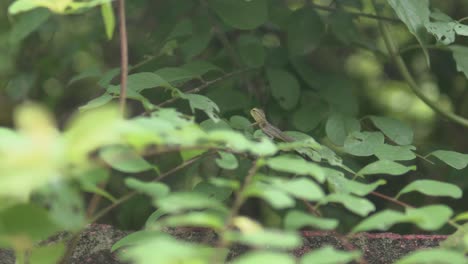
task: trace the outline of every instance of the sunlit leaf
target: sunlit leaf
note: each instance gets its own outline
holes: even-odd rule
[[[311,215],[310,213],[306,213],[298,210],[292,210],[287,213],[284,219],[284,228],[289,229],[296,230],[305,227],[312,227],[327,230],[335,229],[338,225],[338,220],[334,219],[318,217]]]
[[[237,168],[239,164],[237,159],[236,156],[231,153],[225,152],[218,152],[220,156],[220,158],[217,158],[215,161],[217,165],[221,168],[229,170],[232,170]]]
[[[412,170],[416,170],[416,166],[405,166],[399,163],[393,162],[395,161],[383,160],[378,160],[378,161],[371,163],[367,165],[359,171],[356,173],[359,175],[385,174],[394,175],[401,175],[406,173]]]
[[[348,263],[354,260],[358,260],[361,255],[360,251],[343,251],[337,250],[330,246],[326,246],[324,247],[307,253],[301,258],[300,264],[315,264]]]
[[[169,194],[170,190],[168,186],[162,183],[156,182],[145,182],[138,180],[134,178],[128,178],[126,179],[125,180],[125,184],[130,188],[142,193],[149,195],[154,198],[157,199],[165,197]]]
[[[288,156],[277,156],[279,157],[274,157],[267,160],[267,165],[271,168],[275,170],[304,175],[308,175],[312,176],[320,182],[323,182],[325,179],[325,174],[321,167],[311,162],[308,162],[302,159],[292,157]]]
[[[448,165],[456,169],[460,170],[464,168],[468,165],[468,154],[459,153],[454,151],[439,150],[432,152],[426,156],[434,156]]]
[[[150,170],[154,167],[135,152],[135,151],[128,147],[120,145],[113,145],[115,146],[110,146],[103,149],[99,152],[100,158],[101,158],[114,169],[124,172],[131,173],[135,173]]]
[[[251,263],[260,264],[296,264],[295,258],[290,255],[291,254],[277,252],[265,251],[253,251],[255,252],[250,252],[243,255],[235,259],[231,264],[253,264]]]
[[[397,264],[407,264],[420,263],[424,263],[431,264],[429,263],[438,264],[462,264],[466,263],[466,258],[464,253],[460,251],[457,251],[445,249],[431,248],[433,249],[423,249],[413,252],[394,263]]]
[[[406,186],[398,193],[397,197],[401,196],[400,195],[414,191],[420,192],[426,195],[435,196],[448,196],[454,198],[460,198],[462,195],[462,190],[456,185],[439,181],[431,180],[416,180]]]

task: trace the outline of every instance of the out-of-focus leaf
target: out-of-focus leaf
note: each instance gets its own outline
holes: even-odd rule
[[[348,263],[353,260],[357,260],[356,261],[360,258],[361,254],[359,251],[341,251],[337,250],[330,246],[325,246],[323,248],[309,252],[302,257],[300,264],[315,264]]]
[[[298,210],[290,210],[284,219],[284,225],[285,229],[289,229],[296,230],[307,226],[321,229],[325,230],[329,230],[334,229],[338,226],[338,220],[334,219],[324,218],[314,216],[308,213],[303,212]]]
[[[266,22],[268,15],[268,8],[267,1],[265,0],[237,1],[239,0],[208,0],[209,5],[225,23],[233,27],[246,30],[255,28]]]
[[[275,69],[271,68],[267,70],[267,76],[273,96],[277,101],[281,107],[287,110],[294,108],[297,104],[299,99],[300,93],[300,87],[298,82],[294,75],[293,75],[287,71],[280,69]]]

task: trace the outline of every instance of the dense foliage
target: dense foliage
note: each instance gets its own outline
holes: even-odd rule
[[[109,0],[16,0],[1,3],[0,54],[0,123],[0,246],[14,248],[19,263],[56,263],[61,257],[67,258],[65,243],[37,247],[38,242],[62,230],[77,234],[91,222],[107,222],[124,229],[142,229],[115,244],[114,249],[128,247],[120,255],[122,259],[143,263],[222,263],[231,245],[239,243],[256,249],[231,261],[235,263],[344,263],[362,258],[360,252],[340,252],[331,248],[322,248],[308,253],[299,260],[286,252],[301,245],[300,229],[335,230],[345,234],[373,231],[457,233],[457,238],[437,249],[417,252],[402,259],[397,263],[466,263],[468,236],[462,222],[468,220],[466,205],[458,201],[466,190],[467,155],[468,103],[467,26],[463,24],[468,5],[462,1],[438,1],[431,6],[428,0],[408,1],[403,0],[369,1],[361,0],[310,1],[300,0],[216,0],[126,1],[126,7]],[[203,227],[215,231],[220,241],[213,247],[180,241],[167,234],[166,229],[175,227]],[[254,126],[249,112],[252,107],[262,108],[273,126],[284,129],[293,142],[282,142]],[[118,22],[119,11],[126,12],[126,31]],[[125,59],[125,31],[128,35],[128,77]]]

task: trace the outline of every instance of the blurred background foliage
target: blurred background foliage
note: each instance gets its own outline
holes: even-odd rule
[[[360,117],[371,115],[385,115],[403,120],[414,129],[417,152],[423,155],[435,149],[447,149],[462,152],[468,151],[467,129],[441,118],[411,92],[388,57],[375,19],[360,16],[352,19],[348,12],[374,13],[369,0],[322,0],[306,7],[305,0],[269,0],[269,23],[252,30],[242,30],[229,27],[208,7],[206,1],[172,0],[127,0],[127,18],[130,65],[139,65],[131,72],[153,72],[165,67],[178,66],[193,61],[204,60],[220,67],[226,73],[245,67],[255,68],[263,64],[285,67],[295,74],[300,92],[292,105],[277,99],[274,86],[270,89],[267,79],[280,78],[275,84],[281,86],[282,72],[268,71],[258,68],[243,75],[212,84],[204,93],[221,107],[220,117],[228,119],[233,115],[247,116],[250,108],[257,106],[264,108],[272,122],[285,130],[297,130],[308,133],[320,140],[325,140],[325,121],[331,110],[309,86],[322,87],[322,91],[337,108]],[[32,100],[44,103],[56,116],[60,125],[79,107],[102,94],[105,90],[97,84],[102,75],[119,66],[120,55],[117,31],[111,40],[107,39],[99,8],[78,14],[63,16],[51,13],[43,8],[13,16],[6,14],[12,0],[0,1],[0,57],[0,126],[12,126],[12,110],[22,102]],[[431,63],[429,68],[418,44],[402,22],[389,22],[392,36],[402,49],[402,54],[424,93],[432,100],[462,116],[468,117],[468,93],[466,77],[457,70],[451,53],[434,45],[429,48]],[[397,179],[385,178],[391,183],[380,191],[394,193],[409,182],[418,178],[433,179],[455,183],[466,191],[468,169],[454,170],[445,165],[434,165],[417,158],[418,171]],[[140,196],[113,212],[106,221],[124,228],[139,228],[151,210],[150,203]],[[449,0],[445,1],[430,1],[432,9],[439,9],[454,19],[462,19],[468,12],[468,1]],[[184,189],[186,175],[213,175],[220,171],[210,162],[192,167],[169,180],[173,186]],[[297,38],[305,38],[311,46],[285,48],[287,27],[294,27],[288,31]],[[167,91],[153,89],[144,93],[155,104],[171,97]],[[175,153],[157,161],[162,172],[174,166],[181,160]],[[296,10],[315,12],[316,16],[308,14],[305,18],[313,21],[287,21],[288,14]],[[125,192],[121,177],[116,173],[109,187],[116,196]],[[459,212],[467,209],[464,200],[442,200]],[[418,205],[427,203],[428,198],[415,194],[404,198]],[[295,23],[309,23],[316,25],[306,32],[294,31]],[[266,207],[261,207],[260,213],[274,225],[274,212]],[[393,11],[382,1],[383,15],[397,19]],[[131,102],[131,115],[140,114],[143,110],[138,103]],[[170,106],[189,113],[187,102],[178,102]],[[357,167],[369,163],[366,158],[347,161]],[[287,52],[308,54],[296,60],[289,60]],[[456,44],[468,46],[468,37],[457,37]],[[379,208],[388,206],[388,202],[372,199]],[[199,83],[188,82],[186,89],[196,87]],[[206,116],[200,113],[196,120],[205,120]],[[258,206],[253,202],[251,212],[256,212]],[[219,76],[219,72],[210,72],[213,79]],[[402,232],[406,226],[398,226]],[[116,77],[112,83],[119,84]],[[286,89],[286,97],[291,96]],[[369,122],[363,119],[364,126]]]

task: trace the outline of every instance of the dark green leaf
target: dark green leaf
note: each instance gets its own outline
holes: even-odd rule
[[[328,119],[325,127],[328,138],[335,144],[339,146],[343,146],[345,142],[346,137],[353,132],[358,132],[362,129],[359,122],[357,119],[338,113],[333,113]]]
[[[235,28],[248,30],[249,29],[253,29],[265,23],[268,17],[268,10],[267,1],[265,0],[237,1],[239,0],[208,0],[209,5],[225,23]]]
[[[271,91],[273,96],[277,101],[282,108],[289,110],[293,108],[297,105],[299,99],[300,93],[300,87],[298,82],[294,75],[293,75],[287,71],[280,69],[275,69],[271,68],[266,70],[267,76]]]
[[[196,108],[203,111],[207,114],[209,118],[216,122],[220,120],[218,115],[219,111],[219,108],[216,103],[215,103],[209,98],[205,96],[197,94],[185,94],[181,97],[189,101],[190,107],[193,113],[194,113]]]
[[[13,27],[9,35],[10,39],[9,40],[12,45],[19,45],[18,43],[24,39],[33,32],[38,29],[41,25],[47,21],[50,16],[50,12],[44,9],[38,9],[21,15],[17,21],[13,25]],[[13,5],[11,5],[9,11],[11,14],[12,12],[11,10]]]
[[[465,77],[468,78],[468,64],[467,60],[468,56],[468,48],[464,46],[456,45],[449,46],[449,47],[452,52],[452,56],[456,63],[457,70],[464,73]]]
[[[252,68],[257,68],[263,66],[265,60],[266,54],[263,46],[260,40],[252,36],[242,35],[238,40],[238,47],[240,56],[245,65]]]
[[[387,0],[387,1],[396,13],[399,18],[405,23],[409,30],[416,38],[420,44],[422,48],[426,58],[428,65],[429,63],[429,58],[425,42],[425,26],[429,21],[430,10],[429,9],[429,1],[427,0],[410,1],[404,0]]]
[[[306,54],[314,50],[318,46],[321,39],[325,32],[325,27],[320,17],[314,9],[306,7],[298,10],[291,14],[287,28],[287,41],[289,53],[291,57],[297,56],[301,56]]]
[[[370,118],[376,127],[380,129],[389,139],[396,143],[400,145],[408,145],[412,143],[413,139],[413,132],[410,126],[398,120],[387,117],[383,117],[371,116]]]

